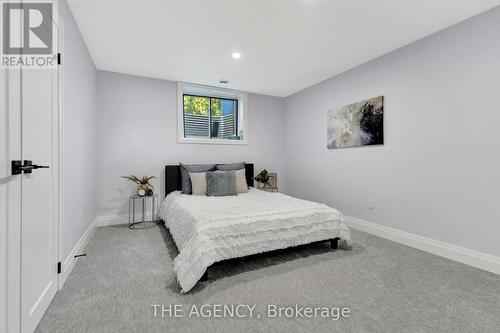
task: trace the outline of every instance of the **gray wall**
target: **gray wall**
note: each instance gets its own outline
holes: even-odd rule
[[[500,7],[490,11],[295,94],[286,99],[286,176],[287,192],[293,195],[326,203],[338,208],[348,215],[405,231],[500,256],[499,236],[500,232],[500,142],[498,135],[500,116],[498,97],[500,86]],[[385,146],[330,150],[326,148],[326,110],[378,95],[385,95]],[[375,210],[368,210],[368,200],[375,200]]]
[[[175,82],[152,79],[116,73],[98,71],[97,79],[99,148],[98,153],[98,215],[104,216],[128,215],[128,196],[136,190],[134,184],[120,178],[121,175],[133,174],[139,176],[151,174],[159,178],[152,182],[163,198],[164,165],[182,163],[218,163],[245,161],[255,163],[256,170],[263,168],[278,172],[279,186],[284,189],[280,176],[284,173],[284,146],[283,139],[284,131],[283,122],[284,100],[280,98],[250,94],[248,102],[248,120],[249,142],[248,146],[229,145],[177,144],[177,87]]]
[[[69,11],[64,3],[65,36],[64,77],[64,185],[63,254],[69,253],[95,215],[97,203],[99,216],[127,215],[127,196],[134,191],[134,186],[118,177],[125,174],[154,175],[160,178],[153,183],[163,192],[163,165],[183,161],[187,163],[253,161],[257,169],[266,168],[277,172],[281,191],[300,197],[327,203],[354,217],[495,255],[500,255],[498,242],[500,207],[496,202],[500,196],[500,143],[496,136],[500,115],[495,98],[500,85],[500,45],[497,33],[500,29],[500,7],[358,67],[284,99],[249,94],[249,146],[177,144],[176,85],[172,82],[97,71],[97,103],[94,96],[95,69]],[[385,95],[385,146],[330,150],[326,149],[326,110],[378,95]],[[375,200],[375,210],[368,210],[368,200]],[[96,158],[99,172],[94,168]]]
[[[61,1],[60,6],[63,28],[62,91],[63,115],[63,159],[62,163],[63,179],[62,198],[63,202],[62,231],[62,259],[64,260],[73,249],[90,224],[96,217],[97,172],[96,165],[97,129],[96,86],[96,70],[91,58],[70,10],[65,1]]]

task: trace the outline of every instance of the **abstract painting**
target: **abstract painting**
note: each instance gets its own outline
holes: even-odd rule
[[[383,128],[384,96],[379,96],[370,99],[327,111],[327,147],[331,149],[369,145],[380,145],[384,143]]]

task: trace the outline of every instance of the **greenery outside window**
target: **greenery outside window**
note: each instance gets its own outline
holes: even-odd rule
[[[246,110],[246,93],[220,88],[216,88],[182,83],[178,83],[179,120],[178,129],[179,130],[178,141],[182,143],[237,144],[246,144],[245,126],[246,115],[244,111]]]

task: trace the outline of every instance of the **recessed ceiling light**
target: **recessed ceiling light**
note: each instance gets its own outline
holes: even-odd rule
[[[241,56],[242,55],[238,52],[234,52],[233,51],[232,56],[234,59],[239,59]]]

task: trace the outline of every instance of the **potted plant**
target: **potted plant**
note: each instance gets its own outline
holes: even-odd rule
[[[153,176],[144,176],[141,178],[131,175],[127,176],[124,176],[120,177],[131,181],[137,184],[138,185],[137,194],[137,195],[142,196],[152,196],[153,194],[154,186],[153,186],[148,182],[152,179],[157,177]]]
[[[259,183],[259,187],[262,188],[269,182],[269,175],[267,170],[265,169],[264,169],[253,179]]]

